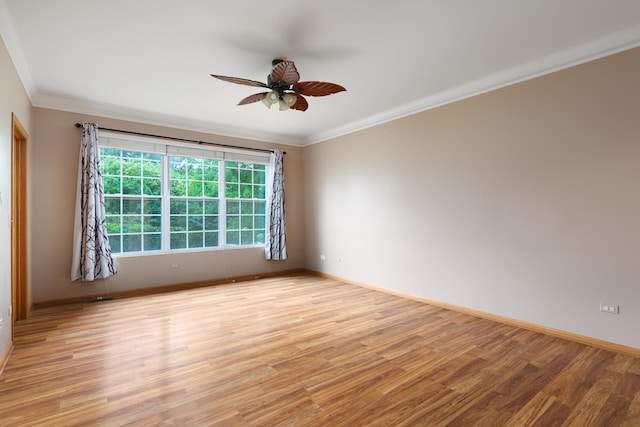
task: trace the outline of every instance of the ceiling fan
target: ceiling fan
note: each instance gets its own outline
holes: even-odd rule
[[[304,96],[324,96],[347,90],[342,86],[330,82],[313,81],[299,82],[300,76],[293,61],[288,61],[275,58],[272,62],[272,71],[267,77],[267,83],[236,77],[232,77],[210,74],[214,78],[233,83],[270,89],[270,92],[263,92],[251,95],[242,99],[237,105],[244,105],[261,101],[269,108],[277,102],[280,110],[294,109],[305,112],[308,108],[308,103]]]

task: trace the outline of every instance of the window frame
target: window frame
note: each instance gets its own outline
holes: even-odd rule
[[[171,140],[160,140],[156,138],[133,135],[123,135],[106,131],[99,134],[100,148],[109,148],[157,154],[161,155],[161,179],[162,185],[160,198],[162,207],[161,222],[161,250],[144,250],[144,244],[140,251],[112,253],[114,257],[149,256],[193,252],[227,250],[254,248],[264,248],[265,243],[255,243],[246,245],[238,244],[227,244],[227,200],[242,201],[242,198],[226,198],[226,167],[225,162],[240,162],[264,165],[265,205],[265,216],[266,214],[266,204],[269,197],[268,179],[269,169],[269,152],[260,152],[209,145],[193,146],[195,144]],[[218,161],[218,246],[172,249],[170,247],[171,232],[170,227],[170,205],[172,198],[170,191],[170,157],[187,157],[213,159]],[[265,235],[266,233],[266,217],[265,218]]]

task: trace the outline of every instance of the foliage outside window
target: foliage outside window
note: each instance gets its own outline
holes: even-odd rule
[[[107,231],[113,254],[126,253],[214,248],[218,247],[263,245],[265,241],[266,165],[261,163],[222,160],[203,156],[177,156],[105,146],[101,150],[101,164],[104,184]]]

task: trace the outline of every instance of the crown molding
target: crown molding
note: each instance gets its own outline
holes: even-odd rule
[[[310,145],[348,134],[441,106],[515,84],[598,59],[640,46],[640,24],[597,40],[520,65],[421,99],[362,119],[348,124],[311,135],[305,139],[304,146]]]
[[[255,130],[232,126],[206,121],[197,120],[181,117],[136,109],[132,109],[105,103],[88,102],[83,100],[38,94],[33,98],[33,106],[38,107],[59,110],[81,114],[90,115],[159,126],[230,137],[295,146],[301,146],[303,140],[298,137]]]

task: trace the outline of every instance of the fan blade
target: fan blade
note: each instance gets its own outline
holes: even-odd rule
[[[248,96],[242,99],[238,104],[239,105],[244,105],[261,101],[265,98],[268,93],[269,92],[261,92],[263,93],[259,93]]]
[[[290,86],[298,82],[300,77],[298,72],[295,66],[293,61],[282,61],[273,66],[272,71],[270,75],[272,82],[277,83],[283,81]]]
[[[343,86],[336,84],[327,82],[313,81],[308,81],[306,82],[299,82],[293,85],[292,89],[297,93],[310,96],[324,96],[347,90]]]
[[[212,77],[228,82],[244,85],[251,86],[263,87],[267,88],[267,85],[261,82],[253,80],[236,77],[231,77],[211,74]]]
[[[309,105],[308,104],[307,100],[301,95],[300,94],[296,94],[296,101],[292,106],[291,104],[290,109],[300,110],[301,111],[305,111],[307,110]]]

